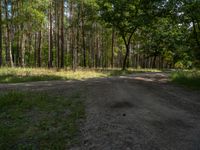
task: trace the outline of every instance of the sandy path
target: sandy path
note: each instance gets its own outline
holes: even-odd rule
[[[20,84],[12,84],[8,85],[4,84],[0,84],[0,91],[15,89],[22,90],[22,89],[31,90],[59,91],[59,92],[79,90],[84,90],[84,98],[86,105],[86,111],[87,117],[85,122],[82,126],[81,133],[82,146],[72,149],[91,150],[200,150],[200,92],[187,90],[179,87],[173,86],[166,82],[167,74],[159,73],[142,73],[123,77],[116,77],[104,79],[94,79],[86,81],[70,81],[66,82],[60,81],[43,82]]]

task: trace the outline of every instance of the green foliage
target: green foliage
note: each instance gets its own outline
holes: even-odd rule
[[[44,24],[46,17],[45,13],[49,3],[47,2],[50,0],[35,0],[31,1],[23,0],[21,3],[20,7],[18,9],[20,10],[16,11],[19,13],[17,15],[13,17],[13,23],[17,25],[19,25],[23,24],[24,28],[23,30],[27,32],[30,32],[30,28],[33,31],[37,31],[38,29],[39,28]]]
[[[101,1],[97,1],[97,2],[99,6],[99,11],[102,19],[107,25],[107,26],[112,28],[117,29],[117,31],[122,38],[124,42],[126,48],[126,52],[125,57],[123,63],[123,69],[124,71],[127,65],[127,59],[130,53],[130,44],[134,33],[136,32],[138,28],[148,24],[152,21],[153,17],[152,16],[154,8],[153,7],[153,3],[149,1],[144,1],[136,0],[132,1],[128,0],[115,0],[117,1],[109,0],[103,0]]]
[[[184,69],[185,67],[183,63],[181,62],[183,61],[179,61],[175,63],[175,68],[178,69]]]
[[[181,57],[183,58],[175,63],[175,68],[178,69],[189,69],[193,68],[193,62],[189,59],[187,54],[185,54],[185,57]]]
[[[169,62],[173,62],[173,54],[174,56],[173,52],[169,51],[165,51],[163,56],[164,56],[165,61]]]
[[[8,150],[11,149],[67,149],[73,144],[78,144],[77,133],[78,135],[79,127],[77,121],[85,117],[84,105],[82,101],[80,101],[80,93],[74,93],[67,97],[55,96],[43,93],[38,93],[16,92],[9,92],[0,95],[0,108],[1,106],[0,115],[0,149]]]
[[[177,83],[175,84],[179,84],[192,89],[200,89],[200,71],[196,70],[192,71],[182,71],[174,72],[171,74],[171,78],[172,82]]]
[[[175,1],[157,0],[152,1],[140,0],[70,0],[64,2],[64,33],[65,67],[70,67],[73,65],[74,51],[77,51],[77,65],[82,67],[84,58],[86,58],[86,67],[110,67],[112,60],[112,30],[115,30],[114,45],[114,65],[120,67],[125,61],[122,60],[124,56],[131,57],[128,52],[130,48],[131,55],[138,54],[145,55],[147,60],[157,58],[161,59],[163,64],[158,66],[165,66],[178,67],[181,61],[183,68],[200,67],[200,8],[200,2],[197,0],[188,1],[190,0]],[[41,60],[43,68],[48,66],[49,33],[50,17],[49,13],[51,12],[51,18],[53,34],[52,40],[53,58],[53,66],[56,66],[58,45],[57,38],[58,38],[57,31],[61,29],[61,1],[57,0],[7,0],[1,2],[2,6],[2,29],[3,49],[2,53],[3,59],[3,65],[8,65],[8,44],[11,44],[14,63],[17,66],[24,66],[20,60],[25,57],[25,66],[32,67],[37,65],[38,53],[40,37],[37,33],[41,33]],[[132,58],[130,64],[135,64]],[[58,19],[60,19],[60,24],[58,28]],[[8,35],[10,35],[10,41],[8,41]],[[153,64],[151,61],[149,64]]]
[[[100,13],[103,20],[111,27],[113,27],[113,26],[119,30],[120,34],[128,34],[132,32],[137,27],[146,24],[150,21],[151,18],[148,12],[151,9],[152,5],[150,2],[141,1],[137,0],[133,1],[125,0],[115,0],[117,1],[109,0],[104,0],[100,1],[97,1],[98,4],[100,8]]]

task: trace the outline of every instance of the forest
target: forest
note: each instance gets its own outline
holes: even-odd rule
[[[0,0],[0,150],[200,150],[200,13],[200,0]]]
[[[172,68],[183,69],[198,68],[200,65],[200,0],[151,0],[147,1],[141,0],[81,0],[1,0],[0,7],[0,66],[15,67],[28,67],[69,68],[75,70],[78,68],[121,68],[125,70],[127,68]]]

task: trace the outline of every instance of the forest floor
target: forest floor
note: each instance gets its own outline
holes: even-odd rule
[[[79,92],[81,96],[80,99],[84,101],[86,108],[86,119],[82,122],[80,132],[80,144],[72,146],[71,150],[159,150],[200,150],[200,92],[173,85],[172,83],[168,82],[169,78],[169,73],[135,73],[130,75],[97,79],[89,79],[82,81],[47,81],[9,84],[0,84],[0,90],[1,92],[13,90],[24,91],[42,91],[50,93],[48,94],[55,93],[62,95],[66,95],[70,93]]]

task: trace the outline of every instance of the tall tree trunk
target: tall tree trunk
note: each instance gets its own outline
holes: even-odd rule
[[[34,59],[35,67],[37,67],[37,43],[38,45],[37,41],[38,37],[38,33],[36,31],[35,35],[35,39],[34,50]]]
[[[153,61],[152,68],[156,68],[156,60],[157,56],[156,54],[153,58]]]
[[[128,40],[127,40],[125,35],[122,35],[122,39],[123,38],[126,49],[126,52],[125,57],[123,62],[123,66],[122,69],[125,70],[127,66],[127,58],[129,58],[130,50],[130,46],[131,40],[133,35],[137,29],[137,25],[133,30],[131,34],[129,35]]]
[[[7,0],[3,1],[5,2],[5,6],[6,12],[5,10],[6,17],[6,21],[7,21],[6,25],[6,29],[7,35],[6,35],[7,37],[6,42],[7,40],[6,45],[6,61],[8,66],[13,67],[12,52],[12,46],[11,35],[11,31],[9,23],[9,19],[8,12],[9,14],[8,9],[9,9],[8,6],[8,2]]]
[[[49,30],[49,40],[48,43],[49,41],[48,46],[48,68],[52,68],[53,66],[53,44],[52,29],[52,2],[50,2],[49,15],[49,27],[50,25]]]
[[[20,45],[19,58],[20,66],[23,67],[25,66],[25,62],[24,58],[25,52],[25,35],[26,34],[22,33],[21,38]]]
[[[86,67],[87,67],[86,60],[86,50],[85,37],[85,32],[84,25],[84,21],[82,21],[82,39],[83,53],[83,66]]]
[[[77,47],[75,46],[76,40],[75,33],[74,35],[75,30],[73,26],[72,28],[72,33],[73,31],[72,36],[72,44],[73,58],[73,71],[76,71],[77,67]]]
[[[113,69],[114,65],[114,46],[115,32],[113,27],[112,32],[112,51],[111,62],[111,66]]]
[[[76,36],[76,57],[77,65],[78,65],[82,64],[80,62],[81,59],[79,59],[80,47],[80,34],[81,36],[80,31],[82,30],[80,30],[81,16],[81,6],[82,5],[78,4],[77,16],[76,27],[76,33],[77,31]]]
[[[100,33],[98,30],[97,34],[97,38],[96,45],[97,55],[96,53],[97,57],[97,67],[100,67],[101,63],[100,59],[101,61],[101,52],[100,39]]]
[[[37,61],[38,67],[41,67],[41,56],[42,42],[42,32],[40,29],[38,36],[38,49],[37,53],[38,51],[37,57]]]
[[[198,34],[196,28],[195,21],[192,17],[193,29],[193,30],[195,38],[197,44],[199,49],[200,49],[200,42],[198,38]]]
[[[79,39],[80,39],[79,35],[80,37],[79,32],[79,24],[77,24],[77,25],[76,29],[77,27],[76,32],[77,30],[76,37],[76,62],[78,66],[79,64],[79,58],[78,60],[79,52]]]
[[[19,37],[20,33],[20,27],[18,24],[17,29],[17,35],[18,33],[17,40],[17,46],[15,59],[15,63],[18,68],[20,64],[19,59],[20,43],[20,35]]]
[[[2,3],[0,0],[0,68],[2,65],[2,6],[1,3]]]
[[[73,21],[74,17],[73,19],[74,15],[74,8],[73,4],[74,5],[73,1],[70,1],[70,7],[69,5],[70,9],[70,18],[69,16],[70,20],[70,26],[71,24],[70,33],[70,45],[71,51],[72,57],[71,55],[72,61],[72,67],[73,71],[76,71],[77,63],[77,57],[76,59],[77,55],[77,51],[75,45],[76,40],[75,35],[75,29]]]
[[[60,4],[57,0],[56,3],[56,25],[57,29],[56,27],[57,32],[56,30],[57,37],[57,41],[56,39],[57,43],[56,45],[57,47],[57,67],[59,70],[60,66],[60,15],[59,11],[60,7],[59,8],[60,5],[58,4]]]
[[[64,0],[62,0],[61,9],[61,68],[64,68]]]
[[[27,65],[30,66],[31,64],[31,59],[32,45],[32,35],[33,34],[29,33],[28,38],[28,56]]]
[[[86,67],[87,67],[86,60],[86,51],[85,36],[85,30],[84,25],[85,27],[84,16],[84,12],[83,7],[84,3],[82,2],[85,0],[82,0],[81,3],[81,20],[82,34],[82,40],[83,54],[83,66]]]
[[[129,57],[130,51],[130,44],[125,44],[126,48],[126,52],[125,57],[123,63],[123,68],[121,69],[125,70],[127,66],[127,58]]]

